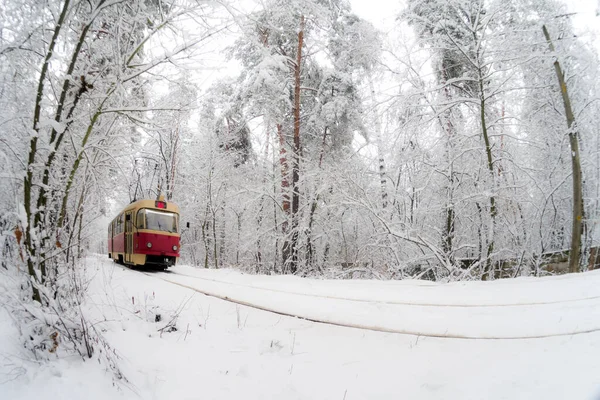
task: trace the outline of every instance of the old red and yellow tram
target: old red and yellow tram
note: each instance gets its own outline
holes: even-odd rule
[[[166,201],[162,196],[157,200],[140,200],[133,202],[124,208],[113,220],[108,227],[108,256],[116,262],[131,266],[149,266],[163,268],[175,265],[179,256],[180,243],[179,218],[179,209],[177,205]]]

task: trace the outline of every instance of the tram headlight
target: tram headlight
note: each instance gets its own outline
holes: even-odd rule
[[[150,248],[152,247],[152,243],[151,242],[147,242],[147,247]]]
[[[172,247],[173,251],[177,251],[178,247],[175,245],[173,246]]]

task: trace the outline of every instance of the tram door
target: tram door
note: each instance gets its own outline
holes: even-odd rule
[[[125,248],[124,250],[125,262],[128,263],[132,262],[133,244],[133,228],[132,211],[127,211],[125,214]]]
[[[115,232],[114,231],[114,221],[110,221],[112,222],[109,224],[108,233],[108,242],[109,250],[111,258],[115,259],[114,250],[114,242],[113,240]]]

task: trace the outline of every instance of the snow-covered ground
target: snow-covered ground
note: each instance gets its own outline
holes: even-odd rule
[[[86,259],[83,266],[90,279],[89,296],[84,311],[88,319],[95,322],[119,358],[118,363],[127,380],[117,380],[96,363],[66,356],[49,363],[37,364],[19,347],[17,331],[5,310],[0,307],[0,399],[97,399],[120,398],[167,399],[573,399],[600,400],[600,271],[548,278],[441,284],[418,281],[385,282],[373,281],[334,281],[245,275],[229,270],[204,270],[181,266],[173,268],[171,273],[143,273],[122,268],[99,256]],[[313,322],[281,314],[291,314],[331,324]],[[236,301],[230,302],[205,295],[201,292]],[[344,327],[339,325],[363,326],[370,330]],[[251,304],[278,314],[239,304]],[[174,324],[177,330],[161,329]],[[400,334],[393,331],[418,333]]]

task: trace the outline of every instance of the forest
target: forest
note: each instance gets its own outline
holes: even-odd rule
[[[163,196],[181,207],[181,264],[205,268],[233,268],[255,274],[284,274],[341,279],[424,279],[442,282],[538,276],[594,269],[600,237],[600,66],[593,36],[575,34],[572,13],[559,0],[407,0],[394,18],[394,26],[385,32],[355,14],[347,0],[267,0],[254,2],[173,0],[5,0],[0,8],[0,191],[5,196],[0,204],[1,271],[11,279],[14,299],[22,303],[25,320],[43,320],[43,312],[64,316],[62,323],[81,352],[93,352],[86,325],[78,319],[77,307],[86,289],[78,274],[79,259],[90,253],[106,254],[106,226],[119,210],[133,200]],[[32,330],[44,338],[43,323]],[[35,352],[42,341],[28,341]]]

